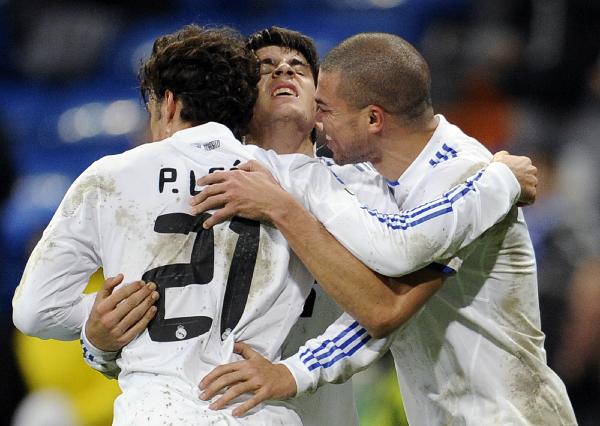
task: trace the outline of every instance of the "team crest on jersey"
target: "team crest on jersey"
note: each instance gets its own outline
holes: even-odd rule
[[[213,140],[206,143],[198,143],[192,144],[194,147],[206,150],[206,151],[210,151],[219,148],[221,144],[220,140]]]
[[[175,336],[180,340],[184,339],[187,335],[187,331],[183,325],[179,325],[177,328],[177,330],[175,332]]]

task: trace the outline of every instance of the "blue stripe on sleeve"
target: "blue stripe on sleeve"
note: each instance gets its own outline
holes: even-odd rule
[[[385,224],[390,228],[394,230],[398,229],[405,230],[447,213],[453,211],[453,204],[471,191],[475,191],[474,182],[478,181],[483,174],[484,170],[481,170],[474,176],[469,179],[463,184],[456,187],[445,193],[441,197],[437,199],[400,214],[386,214],[378,212],[376,209],[371,209],[367,206],[360,206],[371,215],[377,218],[380,222]]]
[[[322,364],[318,362],[318,361],[310,365],[307,365],[308,370],[312,371],[315,369],[320,367],[325,368],[329,368],[340,360],[344,358],[352,356],[353,354],[361,348],[371,339],[371,335],[367,335],[362,339],[353,347],[349,351],[340,353],[334,358],[327,362]]]
[[[301,361],[305,364],[310,371],[320,367],[327,368],[333,365],[343,358],[351,356],[371,339],[370,335],[366,334],[366,329],[359,327],[357,322],[355,321],[334,338],[325,340],[319,347],[313,350],[307,348],[300,356]],[[342,343],[338,345],[339,341],[349,334],[349,338]],[[326,352],[321,352],[331,346]],[[353,334],[350,333],[355,330]]]
[[[332,340],[327,339],[317,348],[313,352],[308,349],[302,354],[300,356],[301,359],[310,352],[316,353],[323,350],[331,343],[336,343],[344,337],[359,325],[357,321],[355,321],[340,333]]]
[[[334,354],[337,350],[344,349],[352,343],[361,336],[366,333],[366,329],[360,328],[356,333],[343,343],[338,346],[334,344],[327,352],[320,354],[316,354],[317,351],[313,351],[311,355],[305,358],[304,363],[312,359],[315,359],[319,361],[323,360],[329,357]]]

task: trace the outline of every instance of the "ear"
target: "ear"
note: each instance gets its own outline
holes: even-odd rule
[[[384,124],[384,116],[385,116],[383,108],[376,105],[369,105],[367,110],[368,116],[368,129],[369,133],[373,133],[373,134],[381,132],[383,128]]]
[[[174,120],[177,110],[177,100],[175,94],[171,91],[167,89],[165,92],[164,100],[163,101],[164,115],[168,122],[172,122]]]

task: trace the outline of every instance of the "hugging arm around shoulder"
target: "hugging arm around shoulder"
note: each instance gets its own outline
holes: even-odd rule
[[[296,197],[325,227],[343,246],[370,268],[383,275],[398,277],[420,269],[438,259],[448,258],[461,248],[467,246],[506,215],[519,197],[520,187],[515,177],[506,165],[499,163],[492,163],[436,198],[404,212],[393,205],[395,211],[380,212],[365,205],[321,163],[308,162],[292,169],[289,173],[277,176],[282,186]]]

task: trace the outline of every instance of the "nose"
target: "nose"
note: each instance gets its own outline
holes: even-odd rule
[[[277,67],[273,73],[274,77],[287,76],[292,77],[296,74],[294,70],[288,63],[284,62],[281,62]]]

